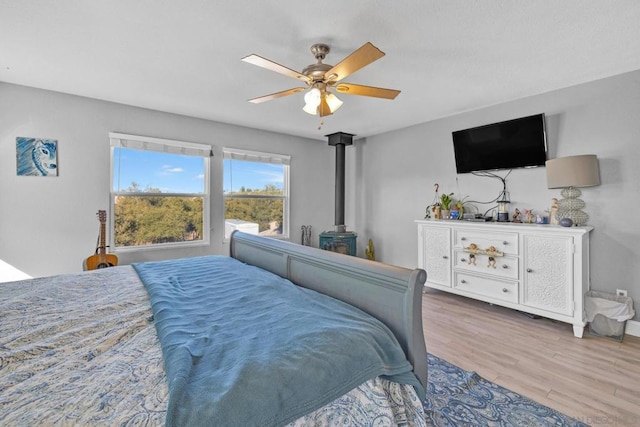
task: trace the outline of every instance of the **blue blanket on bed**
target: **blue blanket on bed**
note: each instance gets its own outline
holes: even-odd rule
[[[370,379],[379,376],[421,388],[394,336],[382,323],[356,308],[335,299],[295,285],[279,276],[228,257],[209,256],[167,261],[133,264],[149,293],[156,326],[163,353],[170,394],[166,422],[167,426],[221,426],[225,425],[258,426],[274,426],[286,424],[325,405]]]

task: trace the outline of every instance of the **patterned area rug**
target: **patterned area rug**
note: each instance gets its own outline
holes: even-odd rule
[[[427,420],[431,425],[440,427],[479,426],[512,426],[516,427],[531,426],[561,426],[582,427],[587,425],[498,385],[486,380],[475,373],[465,371],[435,356],[428,354],[428,375],[427,397],[424,404]]]

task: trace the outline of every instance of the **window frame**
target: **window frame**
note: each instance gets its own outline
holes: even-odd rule
[[[204,144],[142,136],[110,132],[109,136],[110,142],[110,175],[109,192],[110,196],[108,225],[109,229],[109,243],[111,252],[129,252],[204,246],[210,245],[210,202],[211,198],[210,179],[211,157],[213,157],[213,150],[212,146]],[[125,246],[116,247],[115,242],[115,200],[117,196],[144,197],[148,196],[159,197],[203,197],[202,239],[190,241],[159,243],[147,245]],[[149,151],[164,152],[168,154],[191,155],[202,158],[204,162],[203,193],[155,193],[114,191],[114,154],[117,147]]]
[[[223,240],[226,244],[230,239],[225,236],[226,224],[226,202],[227,198],[252,199],[283,200],[283,215],[282,234],[268,236],[275,239],[290,240],[290,170],[291,156],[282,154],[271,153],[228,147],[223,147],[222,181],[224,184],[225,172],[225,160],[236,160],[260,163],[280,164],[283,165],[283,196],[269,195],[226,195],[223,187],[223,216],[222,220]]]

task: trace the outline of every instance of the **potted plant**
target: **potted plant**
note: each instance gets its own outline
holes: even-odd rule
[[[431,218],[436,219],[440,219],[441,217],[441,204],[440,202],[436,202],[426,207],[426,210],[425,219],[429,219]]]
[[[375,261],[375,251],[372,239],[368,239],[368,244],[366,248],[365,249],[365,254],[367,258],[368,259],[374,261]]]
[[[462,203],[459,201],[455,201],[455,203],[452,203],[450,214],[450,218],[453,219],[458,219],[462,216],[463,208]]]
[[[462,219],[463,217],[464,211],[464,207],[466,196],[465,198],[457,200],[452,204],[451,209],[451,214],[450,214],[452,219]]]
[[[450,213],[451,207],[453,200],[452,195],[453,197],[453,193],[443,193],[440,197],[441,213],[441,217],[444,219],[449,219],[450,217]]]

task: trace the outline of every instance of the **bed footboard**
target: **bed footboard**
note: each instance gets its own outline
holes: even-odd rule
[[[420,268],[413,270],[335,253],[279,240],[234,231],[231,237],[230,256],[244,262],[272,272],[290,280],[297,285],[323,293],[353,305],[382,321],[395,335],[412,365],[415,374],[426,389],[427,381],[427,356],[422,325],[422,291],[426,278],[426,272]]]

